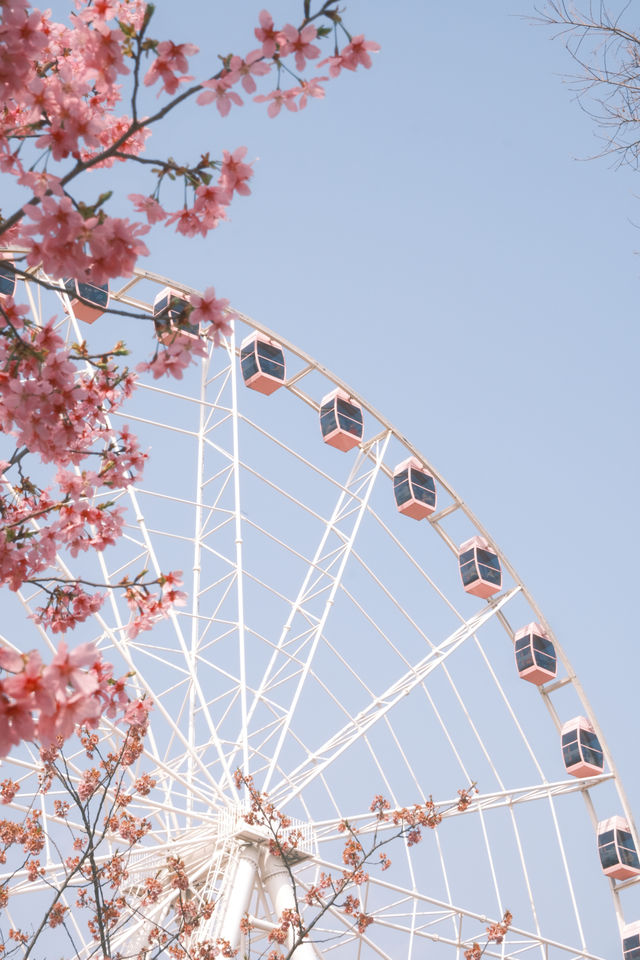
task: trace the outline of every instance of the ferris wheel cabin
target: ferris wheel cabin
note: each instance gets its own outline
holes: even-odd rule
[[[199,338],[199,324],[188,323],[188,317],[190,304],[187,295],[166,286],[156,297],[153,304],[153,316],[156,333],[161,343],[170,343],[178,332],[182,332],[195,339]]]
[[[489,548],[487,541],[481,537],[476,536],[461,544],[459,548],[459,568],[464,590],[469,593],[482,598],[488,598],[501,590],[502,579],[500,562],[497,554]]]
[[[282,386],[286,375],[286,368],[283,350],[279,344],[262,334],[256,332],[250,335],[242,341],[240,354],[242,375],[246,386],[263,394],[269,395]]]
[[[561,730],[561,739],[563,758],[567,772],[575,777],[587,777],[601,773],[604,767],[604,759],[602,747],[590,723],[586,718],[579,716],[565,723]]]
[[[109,303],[109,294],[108,283],[98,285],[88,281],[81,281],[74,278],[65,278],[63,282],[65,290],[69,297],[72,309],[76,318],[86,323],[91,324],[107,310]]]
[[[517,631],[514,638],[514,646],[517,669],[521,678],[535,684],[540,685],[555,677],[557,673],[557,658],[554,645],[544,632],[540,624],[534,622]]]
[[[434,480],[417,458],[412,457],[397,465],[394,470],[393,482],[396,505],[399,512],[416,520],[420,520],[429,516],[436,509],[437,495]]]
[[[623,960],[640,960],[640,921],[636,921],[630,924],[626,924],[622,929]]]
[[[320,423],[322,435],[324,442],[342,451],[348,451],[359,444],[363,436],[363,417],[362,408],[350,398],[344,390],[337,388],[322,398],[320,409]]]
[[[17,284],[16,274],[10,258],[0,257],[0,297],[14,297]]]
[[[615,816],[598,823],[597,828],[598,850],[603,871],[605,875],[618,880],[622,880],[640,874],[640,862],[633,838],[628,823],[623,817]]]

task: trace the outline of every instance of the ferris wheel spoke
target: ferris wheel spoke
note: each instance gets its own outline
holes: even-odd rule
[[[340,561],[317,624],[310,639],[308,652],[302,672],[290,704],[286,721],[281,730],[279,738],[274,750],[272,760],[264,782],[264,790],[268,789],[269,784],[277,765],[289,729],[311,667],[316,650],[340,585],[356,539],[362,520],[365,515],[372,491],[379,474],[390,438],[388,432],[385,438],[378,446],[374,465],[370,471],[366,487],[361,499],[350,536],[340,553]],[[337,518],[332,524],[337,523]]]
[[[292,641],[290,636],[293,624],[298,616],[313,624],[303,642],[307,645],[306,659],[302,665],[300,679],[290,702],[284,707],[283,728],[274,756],[274,762],[267,773],[264,785],[266,790],[274,768],[306,676],[311,665],[321,630],[320,624],[327,618],[331,603],[325,603],[323,612],[316,613],[306,609],[310,596],[317,592],[319,581],[325,579],[330,598],[335,595],[348,558],[372,488],[382,463],[383,451],[378,457],[376,465],[371,469],[362,453],[358,455],[345,485],[341,488],[330,519],[326,524],[312,561],[308,566],[296,598],[290,605],[287,618],[247,713],[247,724],[249,728],[257,709],[274,680],[289,660],[287,649]],[[340,524],[346,514],[355,514],[350,538],[342,537],[340,533]],[[338,546],[329,547],[331,535],[338,536]],[[334,576],[329,572],[335,564],[338,569]],[[365,493],[361,496],[357,492],[365,484]],[[363,462],[368,467],[362,475]]]
[[[363,735],[415,688],[424,682],[427,676],[438,667],[501,608],[519,592],[520,588],[515,586],[492,605],[486,606],[433,650],[411,670],[406,672],[340,730],[315,750],[313,754],[293,771],[289,779],[290,784],[296,784],[281,796],[279,784],[273,791],[279,803],[289,802],[304,789],[339,756]]]

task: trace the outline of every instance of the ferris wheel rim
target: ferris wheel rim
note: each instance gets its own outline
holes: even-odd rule
[[[322,365],[278,334],[237,310],[228,311],[236,320],[278,342],[334,386],[344,390],[370,414],[399,442],[408,453],[421,461],[430,471],[456,504],[455,509],[461,509],[476,531],[486,539],[497,551],[505,567],[555,642],[564,664],[567,675],[565,682],[572,684],[604,747],[610,772],[628,820],[633,826],[633,820],[622,784],[595,716],[564,651],[525,585],[488,532],[430,461],[412,444],[382,415],[347,384]],[[120,291],[111,294],[114,300],[134,306],[147,314],[152,311],[149,305],[126,296],[138,280],[148,280],[158,285],[171,287],[188,294],[198,293],[195,289],[150,272],[137,270],[133,281],[127,282]],[[318,410],[319,404],[295,388],[295,383],[285,385],[294,396]],[[438,526],[438,514],[428,520],[450,549],[455,552],[455,545]],[[583,792],[594,826],[596,821],[589,793],[590,785],[581,784],[574,788]],[[543,688],[541,692],[557,729],[560,729],[561,723],[551,703],[548,693]],[[377,436],[363,442],[361,446],[364,455],[370,458]],[[237,347],[230,353],[230,364],[237,356],[239,351]],[[604,778],[594,778],[594,783],[599,782]],[[585,952],[584,956],[596,956]],[[615,885],[612,886],[616,900]]]

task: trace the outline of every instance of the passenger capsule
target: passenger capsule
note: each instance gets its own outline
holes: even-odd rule
[[[539,624],[534,622],[517,631],[514,638],[516,665],[521,678],[535,684],[540,685],[555,677],[557,673],[557,658],[553,642],[548,638]]]
[[[577,777],[586,777],[601,773],[604,767],[603,750],[590,722],[584,717],[579,716],[565,723],[561,730],[561,740],[564,763],[568,773]]]
[[[465,591],[481,598],[487,598],[500,591],[502,581],[500,561],[496,553],[490,549],[486,540],[478,535],[462,543],[459,549],[459,567],[462,581]]]
[[[13,265],[9,259],[5,257],[0,259],[0,296],[5,297],[12,297],[15,295],[17,280]]]
[[[428,517],[435,510],[437,497],[435,483],[433,478],[416,458],[412,457],[397,465],[394,471],[393,482],[395,499],[398,511],[405,515],[418,520]]]
[[[623,817],[616,816],[598,823],[597,828],[598,850],[602,867],[604,874],[615,879],[622,880],[640,874],[640,862],[633,838],[628,823]]]
[[[70,299],[71,307],[76,318],[90,324],[103,314],[109,306],[109,294],[108,283],[102,284],[95,284],[89,281],[81,281],[74,278],[65,278],[63,282],[66,291]]]
[[[282,386],[285,379],[285,360],[283,350],[277,342],[259,333],[253,333],[242,341],[240,354],[242,375],[246,386],[263,394],[269,395]]]
[[[622,929],[623,960],[640,960],[640,921],[636,921],[630,924],[626,924]]]
[[[320,425],[324,442],[342,451],[346,451],[358,445],[363,437],[363,416],[361,407],[351,399],[346,392],[339,388],[322,398],[320,410]]]
[[[195,339],[199,337],[199,324],[188,322],[189,299],[186,295],[167,286],[156,296],[153,306],[153,316],[157,337],[163,343],[170,343],[178,331],[182,332]]]

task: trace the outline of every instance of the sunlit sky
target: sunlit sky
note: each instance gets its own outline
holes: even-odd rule
[[[589,157],[601,151],[592,120],[579,106],[563,77],[574,68],[561,41],[530,21],[535,11],[525,0],[439,4],[415,0],[348,2],[347,26],[383,44],[372,69],[331,81],[325,101],[312,102],[305,112],[268,119],[264,105],[249,103],[222,121],[213,107],[188,106],[149,141],[152,155],[166,151],[183,160],[244,145],[256,160],[252,197],[236,199],[228,221],[205,240],[184,240],[161,228],[148,239],[151,255],[142,266],[201,289],[211,284],[236,307],[316,357],[376,407],[436,465],[484,524],[524,579],[562,643],[596,712],[635,812],[639,816],[636,601],[637,350],[639,180],[635,173]],[[204,52],[194,68],[201,76],[214,71],[206,57],[251,50],[260,3],[247,0],[231,4],[159,0],[152,31],[156,37],[198,41]],[[276,20],[297,20],[294,0],[279,0],[268,7]],[[129,172],[126,189],[146,193],[143,170]]]

